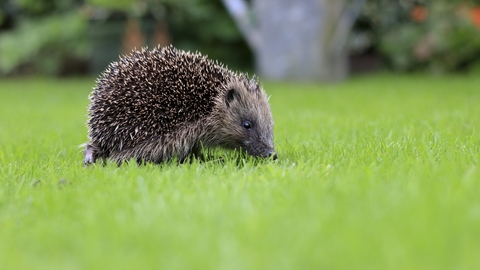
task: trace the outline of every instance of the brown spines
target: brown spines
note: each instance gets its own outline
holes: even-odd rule
[[[90,131],[91,141],[95,142],[105,152],[130,148],[142,142],[165,137],[166,134],[171,134],[186,126],[206,117],[212,110],[215,98],[221,85],[236,74],[201,55],[180,51],[170,46],[159,49],[136,51],[111,64],[97,81],[97,85],[90,97],[91,101],[88,124]]]

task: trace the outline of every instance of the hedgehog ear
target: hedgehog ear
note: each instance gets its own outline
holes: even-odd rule
[[[226,103],[229,108],[231,102],[236,98],[237,94],[236,90],[234,88],[227,90],[226,99]]]

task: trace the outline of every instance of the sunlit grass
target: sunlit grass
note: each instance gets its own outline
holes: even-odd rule
[[[439,77],[383,75],[353,79],[343,84],[331,85],[265,83],[274,115],[277,161],[240,161],[228,154],[220,161],[138,166],[134,164],[83,167],[80,145],[86,141],[85,119],[88,94],[95,79],[1,79],[0,84],[0,269],[350,269],[480,269],[480,174],[478,166],[480,155],[480,78],[459,76]]]

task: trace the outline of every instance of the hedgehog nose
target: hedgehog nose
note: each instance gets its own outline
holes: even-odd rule
[[[277,160],[277,154],[275,152],[271,152],[267,154],[268,157],[272,157],[274,159],[272,160]]]

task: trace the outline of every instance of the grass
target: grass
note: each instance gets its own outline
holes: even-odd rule
[[[80,145],[86,140],[85,118],[88,94],[95,79],[1,79],[0,84],[0,269],[338,269],[480,269],[480,174],[478,166],[480,155],[480,78],[462,76],[430,77],[418,75],[406,76],[382,75],[354,78],[341,85],[329,85],[264,83],[269,94],[275,121],[275,140],[279,160],[272,162],[262,161],[255,164],[250,160],[238,163],[227,157],[224,163],[213,162],[138,166],[134,164],[83,167]]]

